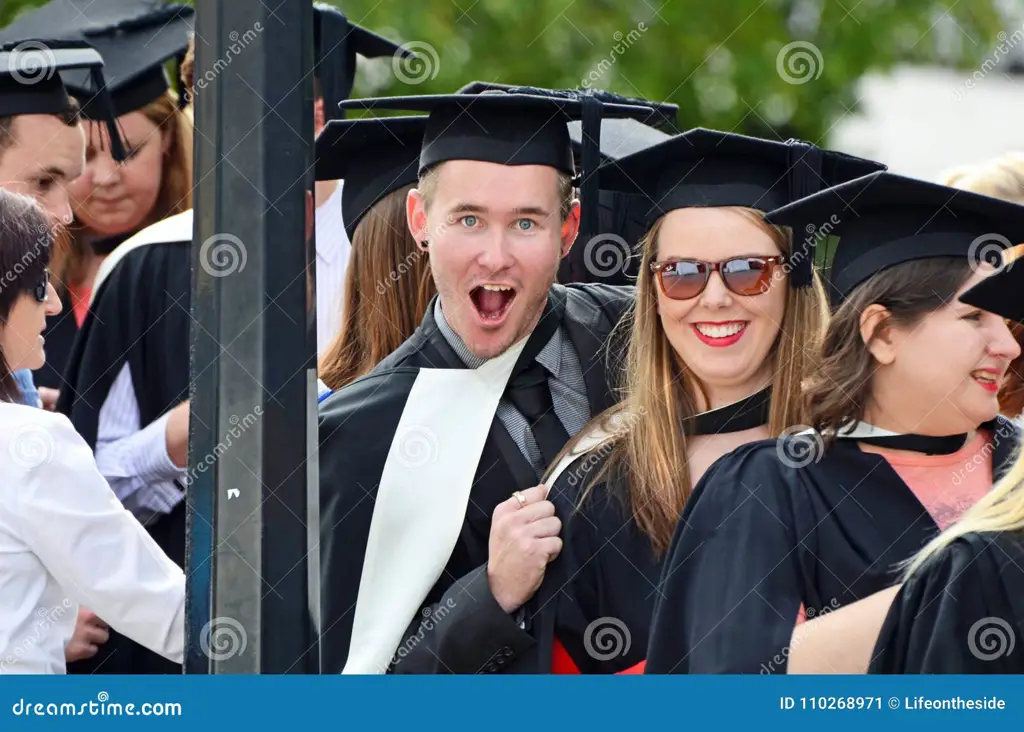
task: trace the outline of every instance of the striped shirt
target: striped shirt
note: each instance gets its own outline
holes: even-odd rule
[[[574,347],[560,326],[535,359],[548,371],[548,383],[555,412],[570,437],[578,433],[590,419],[590,408],[582,367]],[[546,467],[528,421],[504,396],[498,403],[496,415],[515,442],[519,449],[532,465],[539,480]],[[474,355],[446,321],[438,297],[434,310],[434,318],[443,337],[467,367],[478,368],[486,361]]]

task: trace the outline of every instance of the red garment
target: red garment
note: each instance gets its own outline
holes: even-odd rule
[[[82,287],[68,286],[68,292],[69,298],[71,301],[70,305],[78,327],[81,328],[89,308],[89,303],[91,296],[92,287]]]
[[[579,675],[580,671],[563,645],[557,637],[553,643],[552,664],[552,674],[565,675]],[[617,673],[616,675],[628,675],[643,674],[646,661],[642,661],[637,664],[623,671]]]

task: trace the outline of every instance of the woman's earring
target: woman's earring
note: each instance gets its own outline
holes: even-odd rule
[[[424,250],[427,250],[429,244],[428,240],[422,240],[420,243],[420,248]]]

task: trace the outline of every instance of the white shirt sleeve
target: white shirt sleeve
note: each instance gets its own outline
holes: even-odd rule
[[[32,427],[33,435],[22,432],[20,439],[34,439],[36,450],[20,461],[10,477],[14,489],[11,510],[19,517],[21,537],[65,591],[81,605],[89,608],[117,631],[176,663],[183,663],[185,595],[185,578],[181,569],[169,559],[133,515],[122,506],[97,469],[90,449],[63,414],[47,414],[47,419]]]
[[[127,362],[118,374],[99,412],[95,455],[96,465],[116,495],[127,508],[169,511],[184,495],[173,481],[184,479],[187,471],[174,465],[167,453],[166,444],[166,426],[170,415],[166,414],[141,430],[141,418]]]

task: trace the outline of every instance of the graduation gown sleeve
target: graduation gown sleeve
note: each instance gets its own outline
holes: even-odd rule
[[[992,534],[969,534],[953,542],[908,579],[893,602],[879,635],[868,673],[883,674],[1024,674],[1024,569],[1024,537]]]
[[[664,562],[647,655],[646,673],[764,673],[766,669],[784,673],[786,665],[771,662],[789,646],[802,601],[801,571],[796,551],[793,500],[799,500],[792,478],[786,474],[776,456],[774,441],[759,441],[742,447],[718,460],[702,477],[682,515]]]

